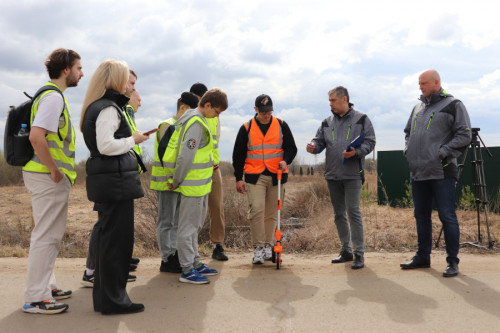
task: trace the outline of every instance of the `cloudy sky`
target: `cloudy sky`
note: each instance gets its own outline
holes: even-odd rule
[[[0,111],[0,134],[3,138],[5,112],[9,106],[26,100],[21,91],[33,93],[48,79],[43,63],[51,51],[59,47],[74,49],[82,56],[84,76],[78,86],[65,91],[75,125],[79,123],[82,102],[89,79],[100,62],[108,58],[124,59],[138,74],[137,88],[142,96],[142,106],[136,116],[138,128],[143,131],[150,130],[174,114],[177,98],[195,82],[203,82],[209,87],[220,87],[228,93],[230,107],[222,116],[221,159],[230,162],[236,133],[243,122],[252,117],[255,97],[262,93],[270,94],[275,106],[275,115],[289,123],[299,149],[298,161],[305,163],[322,162],[324,155],[315,158],[305,152],[305,145],[314,135],[322,120],[330,115],[327,91],[338,84],[348,88],[355,108],[368,114],[374,125],[377,137],[377,150],[400,150],[404,145],[403,130],[409,115],[419,96],[418,76],[424,69],[435,68],[441,73],[443,88],[464,102],[469,112],[473,127],[481,127],[480,134],[487,146],[500,146],[500,29],[498,23],[499,6],[493,1],[304,1],[282,0],[252,1],[207,0],[163,1],[108,0],[90,1],[19,0],[0,2]],[[81,133],[77,130],[77,162],[89,156]],[[143,149],[152,157],[154,141],[150,138]]]

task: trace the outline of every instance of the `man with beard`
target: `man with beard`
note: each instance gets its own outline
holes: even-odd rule
[[[31,236],[26,283],[23,311],[29,313],[51,314],[65,312],[69,305],[56,302],[56,300],[70,297],[72,291],[63,291],[57,288],[53,269],[65,229],[68,207],[68,201],[70,188],[74,183],[76,176],[74,157],[75,153],[75,134],[72,124],[69,108],[63,93],[68,87],[75,87],[83,75],[80,55],[72,50],[61,48],[52,52],[45,62],[50,81],[45,84],[54,88],[43,93],[33,101],[31,112],[31,129],[29,138],[34,150],[34,156],[23,168],[23,180],[31,196],[34,224]]]

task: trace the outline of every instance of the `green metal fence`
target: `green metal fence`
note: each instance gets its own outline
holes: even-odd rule
[[[404,202],[411,199],[411,193],[408,187],[410,181],[408,164],[402,150],[395,151],[379,151],[377,155],[378,191],[378,204],[388,204],[392,206],[402,206]],[[487,147],[493,156],[491,159],[483,147],[481,152],[487,189],[488,197],[490,204],[490,209],[496,212],[500,212],[500,200],[499,196],[500,186],[500,147]],[[462,174],[457,185],[457,203],[459,202],[463,192],[462,189],[467,185],[472,192],[474,188],[472,181],[472,164],[471,160],[475,160],[473,153],[473,149],[469,147],[466,161],[463,161],[464,154],[458,158],[458,162],[464,164]]]

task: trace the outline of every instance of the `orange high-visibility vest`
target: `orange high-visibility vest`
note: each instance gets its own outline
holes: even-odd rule
[[[265,136],[263,134],[254,118],[250,122],[245,122],[245,127],[248,133],[247,156],[245,161],[244,172],[250,174],[261,174],[266,168],[272,173],[277,173],[279,164],[279,162],[283,160],[284,152],[282,145],[283,145],[283,137],[280,123],[281,121],[272,116],[269,128]]]

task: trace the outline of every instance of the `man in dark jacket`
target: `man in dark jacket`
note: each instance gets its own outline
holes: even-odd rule
[[[374,148],[376,141],[374,129],[370,121],[366,115],[354,109],[349,101],[349,95],[346,88],[339,86],[331,89],[328,93],[332,115],[325,119],[317,131],[316,135],[306,148],[309,153],[320,154],[326,147],[326,164],[325,177],[327,181],[335,216],[335,222],[342,247],[340,255],[332,260],[332,263],[341,263],[354,260],[351,266],[355,270],[364,267],[364,232],[360,204],[361,187],[364,181],[364,159]],[[346,211],[349,218],[349,225],[346,215]]]
[[[434,199],[443,227],[446,246],[448,266],[442,275],[446,277],[456,276],[458,272],[458,257],[460,232],[455,210],[455,188],[457,180],[458,168],[456,159],[471,142],[471,128],[469,116],[465,107],[462,102],[456,99],[442,88],[439,73],[434,70],[427,70],[420,75],[419,84],[421,92],[420,101],[414,108],[405,128],[405,155],[409,164],[411,175],[412,192],[416,222],[418,242],[418,251],[411,261],[400,265],[403,269],[426,268],[430,267],[430,256],[432,245],[432,223],[431,216]]]

